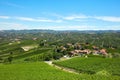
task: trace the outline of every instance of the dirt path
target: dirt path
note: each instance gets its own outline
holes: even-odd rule
[[[63,67],[53,64],[52,65],[52,61],[46,61],[44,62],[51,66],[56,68],[70,73],[79,74],[76,70],[68,68]]]

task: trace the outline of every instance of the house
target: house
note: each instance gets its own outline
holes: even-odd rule
[[[32,38],[34,41],[38,39],[36,38]]]
[[[73,56],[77,55],[78,54],[74,51],[70,51],[69,53],[70,57]]]
[[[106,51],[106,49],[101,49],[100,52],[102,55],[108,55]]]
[[[93,55],[101,55],[99,54],[103,55],[107,55],[106,49],[102,49],[100,50],[94,50],[92,51]]]
[[[66,48],[63,46],[60,47],[61,52],[66,51],[67,48]]]
[[[71,51],[69,52],[70,56],[81,55],[85,54],[86,55],[90,54],[91,52],[91,50],[87,49],[83,50],[77,50]]]
[[[93,46],[91,47],[95,50],[99,50],[99,48],[95,46]]]

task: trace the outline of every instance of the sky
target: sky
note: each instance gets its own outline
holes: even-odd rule
[[[60,30],[120,30],[120,0],[0,0],[0,30],[9,30],[14,29],[14,30],[33,29],[41,29]]]

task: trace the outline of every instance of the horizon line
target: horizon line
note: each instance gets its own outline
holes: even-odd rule
[[[96,29],[86,30],[76,30],[78,29],[72,30],[67,29],[69,30],[61,30],[49,29],[2,29],[4,30],[0,30],[1,31],[2,31],[15,30],[15,31],[28,30],[46,30],[59,31],[119,31],[119,28],[118,30],[110,29],[98,29],[94,30]]]

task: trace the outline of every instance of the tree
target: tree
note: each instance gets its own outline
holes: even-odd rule
[[[14,57],[10,56],[7,58],[9,63],[11,63],[13,59],[13,58]]]

